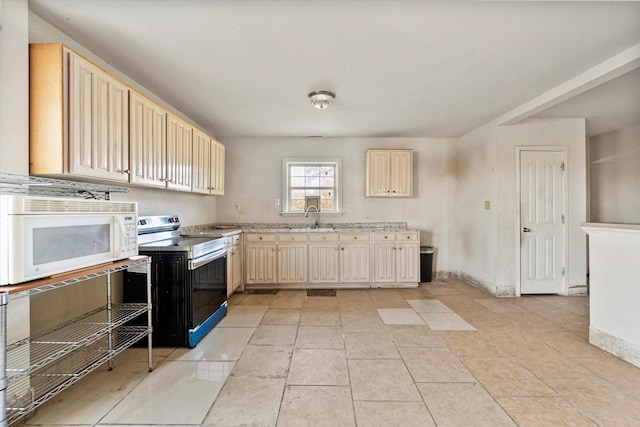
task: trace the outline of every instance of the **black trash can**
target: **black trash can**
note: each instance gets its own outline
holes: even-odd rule
[[[420,282],[431,282],[432,280],[433,260],[434,246],[420,246]]]

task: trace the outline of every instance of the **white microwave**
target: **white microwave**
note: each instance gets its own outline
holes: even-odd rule
[[[130,257],[138,254],[137,239],[137,203],[18,195],[0,195],[0,285],[16,284]]]

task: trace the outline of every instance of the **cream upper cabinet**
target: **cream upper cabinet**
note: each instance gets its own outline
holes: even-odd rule
[[[124,182],[129,181],[129,88],[121,82],[58,43],[54,44],[30,44],[30,173],[36,175],[54,175],[67,174],[95,179]]]
[[[198,193],[209,194],[210,180],[211,137],[197,129],[193,129],[193,154],[192,177],[192,191]]]
[[[192,126],[172,114],[167,114],[167,188],[172,189],[186,191],[191,191],[192,185],[192,155],[193,145],[192,136],[193,130]]]
[[[225,159],[225,149],[224,145],[212,138],[211,161],[211,171],[210,194],[215,195],[224,195]]]
[[[166,187],[167,175],[166,167],[167,163],[167,115],[166,110],[134,91],[130,91],[130,145],[131,182],[156,187]]]
[[[408,149],[397,150],[383,149],[370,149],[366,151],[365,160],[365,197],[412,197],[413,164],[412,150]]]
[[[225,154],[225,146],[198,129],[194,129],[193,134],[193,179],[192,192],[215,195],[224,195]]]

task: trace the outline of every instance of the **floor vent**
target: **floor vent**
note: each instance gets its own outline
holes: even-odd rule
[[[334,289],[308,289],[307,292],[307,296],[318,296],[335,297],[336,295],[336,290]]]

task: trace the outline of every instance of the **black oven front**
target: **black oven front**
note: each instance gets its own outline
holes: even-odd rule
[[[153,345],[161,347],[194,347],[227,313],[227,289],[226,276],[227,255],[226,245],[213,252],[190,260],[188,251],[164,250],[140,247],[138,253],[151,256],[153,339]],[[134,302],[141,301],[145,294],[144,275],[128,272],[125,275],[124,298],[125,302]]]

